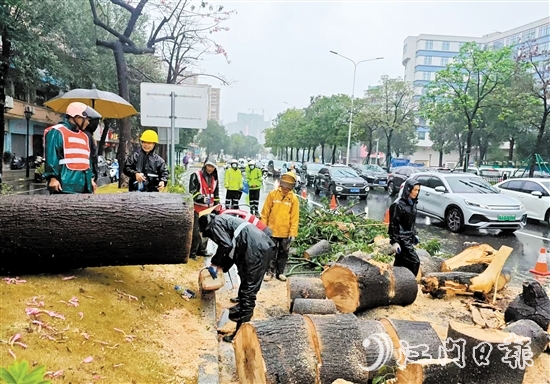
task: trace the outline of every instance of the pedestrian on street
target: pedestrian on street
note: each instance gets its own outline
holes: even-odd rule
[[[238,162],[235,158],[230,161],[230,167],[225,171],[224,184],[226,191],[225,205],[227,209],[239,209],[239,201],[241,197],[243,188],[243,178],[242,173],[238,166]]]
[[[187,152],[183,158],[183,162],[186,172],[188,168],[189,158],[188,153],[187,155]]]
[[[129,191],[150,192],[156,192],[163,191],[167,183],[169,174],[164,160],[157,154],[154,151],[158,143],[158,134],[152,130],[145,130],[140,137],[141,143],[141,150],[130,155],[125,161],[123,169],[123,173],[130,178],[129,183]]]
[[[194,220],[192,240],[190,254],[190,258],[195,259],[199,256],[209,257],[213,255],[207,251],[207,242],[202,239],[199,228],[199,213],[220,203],[217,167],[215,163],[207,159],[202,168],[192,173],[189,182],[189,193],[192,195],[194,204]]]
[[[211,260],[211,266],[209,270],[213,278],[216,278],[216,266],[227,272],[235,263],[241,282],[238,293],[238,303],[229,310],[229,319],[237,323],[236,332],[242,324],[251,320],[254,311],[257,293],[260,289],[263,278],[269,266],[270,259],[275,253],[275,245],[272,240],[255,226],[248,222],[228,214],[216,215],[214,212],[200,217],[199,224],[202,235],[209,238],[217,244],[216,254]],[[224,341],[231,342],[236,334],[224,337]]]
[[[255,161],[251,160],[248,164],[245,170],[246,178],[247,182],[249,186],[249,194],[250,212],[252,215],[259,216],[259,211],[260,189],[263,183],[263,177],[261,169],[257,167]]]
[[[73,102],[68,105],[62,122],[53,126],[46,128],[44,132],[45,144],[45,166],[44,177],[47,181],[47,186],[50,193],[94,193],[97,187],[94,180],[92,152],[90,140],[84,131],[87,127],[91,119],[100,119],[101,115],[92,108],[83,103]]]
[[[419,244],[419,239],[416,231],[415,224],[417,209],[418,196],[420,189],[420,183],[416,180],[408,178],[404,184],[401,198],[392,203],[389,209],[389,214],[390,218],[388,232],[390,239],[390,243],[395,253],[395,257],[394,266],[398,266],[405,267],[411,271],[416,278],[420,265],[420,261],[414,247],[415,245]]]
[[[296,181],[296,175],[292,172],[288,172],[281,176],[279,187],[268,194],[264,203],[261,215],[261,220],[273,231],[272,238],[277,247],[277,251],[271,261],[270,266],[265,278],[266,282],[270,280],[275,276],[279,280],[286,281],[286,277],[284,273],[288,257],[290,246],[292,242],[298,234],[299,212],[299,202],[297,197],[293,191]]]

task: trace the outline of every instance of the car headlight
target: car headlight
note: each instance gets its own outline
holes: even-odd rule
[[[468,200],[464,200],[466,205],[477,207],[484,209],[490,210],[489,209],[489,207],[485,205],[474,202]]]
[[[335,190],[340,192],[341,190],[342,192],[343,188],[339,186],[338,185],[335,189]]]

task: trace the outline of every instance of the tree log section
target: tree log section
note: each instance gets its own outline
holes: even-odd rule
[[[309,260],[310,258],[318,256],[324,254],[330,253],[332,248],[330,244],[327,240],[320,240],[320,241],[313,245],[311,247],[304,251],[303,257]]]
[[[501,246],[494,256],[493,259],[487,269],[476,277],[472,279],[472,284],[470,287],[470,291],[475,292],[482,292],[486,294],[490,293],[496,283],[498,287],[497,279],[501,273],[504,265],[513,250],[513,248],[505,246]]]
[[[450,269],[446,264],[445,260],[442,258],[431,256],[426,250],[422,249],[416,249],[417,254],[420,260],[421,266],[420,271],[421,269],[422,276],[429,273],[434,273],[441,272],[450,271]]]
[[[325,299],[326,297],[325,288],[321,279],[317,278],[311,278],[295,276],[290,276],[287,281],[287,288],[289,311],[292,312],[295,299],[299,298],[308,299]]]
[[[332,299],[341,313],[349,313],[391,304],[406,305],[413,303],[416,298],[418,286],[417,287],[415,277],[408,269],[401,267],[392,268],[390,265],[369,260],[365,260],[354,256],[346,256],[320,274],[325,287],[327,298]],[[394,269],[399,271],[394,278]]]
[[[454,340],[464,340],[464,368],[460,369],[459,382],[471,384],[522,384],[525,372],[525,367],[510,365],[506,362],[514,363],[518,360],[512,356],[506,359],[507,351],[504,347],[505,343],[510,342],[512,334],[497,329],[482,329],[475,326],[450,321],[447,337]],[[514,335],[514,345],[524,348],[530,342],[530,338]],[[461,354],[457,348],[448,348],[449,358],[461,359]],[[511,343],[508,348],[515,349]]]
[[[307,299],[297,298],[294,302],[292,313],[299,314],[313,314],[320,315],[337,314],[338,311],[333,301],[329,299]]]
[[[455,270],[462,266],[481,263],[486,264],[490,264],[496,251],[496,250],[487,244],[480,244],[467,248],[457,255],[445,261],[447,267],[451,270]]]
[[[248,323],[244,323],[238,331],[234,341],[235,356],[238,380],[240,384],[312,384],[316,382],[318,360],[314,342],[314,332],[303,315],[288,315],[282,317]]]
[[[307,315],[305,316],[311,324],[315,331],[314,341],[317,357],[320,363],[318,367],[317,377],[320,384],[329,384],[338,379],[342,379],[357,383],[367,383],[369,376],[369,372],[361,367],[366,364],[366,357],[365,350],[362,344],[363,341],[357,318],[352,314],[341,314],[337,315]]]
[[[509,305],[504,314],[506,322],[510,322],[525,319],[533,320],[535,322],[544,330],[550,333],[550,300],[539,282],[535,281],[523,283],[523,290]]]
[[[442,343],[438,335],[429,322],[401,320],[396,319],[382,318],[380,322],[390,337],[393,343],[395,353],[394,357],[400,366],[423,359],[438,359],[447,357]],[[411,347],[411,351],[407,354],[407,347]]]
[[[459,379],[459,373],[460,369],[455,359],[444,358],[446,359],[423,359],[412,363],[408,363],[405,367],[396,370],[397,384],[457,384]]]
[[[393,343],[390,337],[387,333],[385,329],[379,321],[359,319],[359,328],[362,335],[363,345],[366,355],[366,363],[362,364],[371,372],[374,372],[369,376],[373,377],[376,374],[377,370],[383,366],[396,367],[397,365]],[[388,375],[385,379],[390,379],[394,377],[393,375]]]
[[[501,330],[530,338],[531,340],[531,350],[533,354],[533,360],[537,357],[550,346],[550,334],[544,331],[538,324],[531,320],[523,319],[510,324]]]
[[[187,263],[190,249],[193,224],[193,207],[187,198],[179,194],[161,193],[121,193],[117,194],[81,194],[14,196],[4,196],[0,205],[0,227],[3,233],[0,237],[0,273],[29,273],[49,271],[59,268],[73,268],[120,265],[169,264]]]

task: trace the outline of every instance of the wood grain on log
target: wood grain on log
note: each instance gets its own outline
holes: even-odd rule
[[[397,365],[394,348],[392,341],[385,329],[379,321],[359,319],[359,328],[361,332],[363,341],[363,346],[365,350],[366,358],[365,368],[371,372],[370,376],[373,377],[379,369],[384,366],[391,367],[396,367]],[[395,375],[388,375],[385,379],[392,379]]]
[[[290,276],[287,281],[288,307],[290,312],[292,312],[295,299],[299,298],[310,299],[325,299],[326,297],[325,288],[320,278],[313,278],[294,276]]]
[[[550,333],[550,299],[538,281],[523,282],[523,290],[509,305],[505,312],[505,321],[510,322],[525,319],[533,320],[535,322],[544,330]]]
[[[445,261],[446,265],[451,270],[455,270],[462,266],[482,263],[486,264],[490,264],[493,259],[493,255],[497,251],[487,244],[480,244],[468,248],[463,251],[457,255]]]
[[[348,380],[355,383],[363,383],[368,381],[369,376],[369,372],[362,368],[366,361],[365,349],[362,345],[362,334],[359,328],[359,322],[353,314],[340,314],[338,315],[306,315],[305,317],[310,321],[312,326],[315,330],[315,343],[317,355],[319,362],[318,372],[317,376],[320,384],[330,384],[337,379],[341,379]]]
[[[0,273],[28,273],[41,272],[63,268],[73,268],[118,265],[173,264],[186,263],[188,259],[193,225],[193,210],[188,198],[179,194],[161,193],[121,193],[97,195],[93,194],[14,196],[0,197],[0,227],[2,231],[0,238]]]
[[[307,299],[297,298],[294,302],[292,313],[299,314],[312,314],[323,315],[334,314],[339,313],[333,301],[329,299]]]
[[[319,363],[314,345],[314,334],[315,330],[311,328],[303,315],[288,315],[286,316],[243,324],[239,330],[234,340],[234,347],[238,381],[242,384],[282,384],[315,383],[317,374],[316,370]]]
[[[412,363],[408,363],[404,368],[398,369],[396,373],[397,383],[410,384],[457,384],[459,379],[459,374],[460,368],[456,363],[456,359],[444,358],[446,359],[423,359]]]

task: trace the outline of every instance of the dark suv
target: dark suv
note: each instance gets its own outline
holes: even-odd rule
[[[387,192],[388,188],[388,173],[383,169],[379,166],[375,164],[361,164],[361,172],[358,172],[361,177],[368,183],[371,188],[378,187],[383,187]]]
[[[320,169],[314,180],[314,184],[315,194],[318,195],[321,191],[325,191],[326,193],[342,197],[353,196],[357,196],[362,200],[366,200],[370,189],[366,181],[359,176],[356,171],[349,167],[344,165],[332,165]]]
[[[392,196],[398,193],[401,185],[404,181],[408,179],[412,174],[422,172],[428,172],[429,170],[428,168],[407,166],[401,166],[393,169],[392,173],[388,176],[388,193]]]

